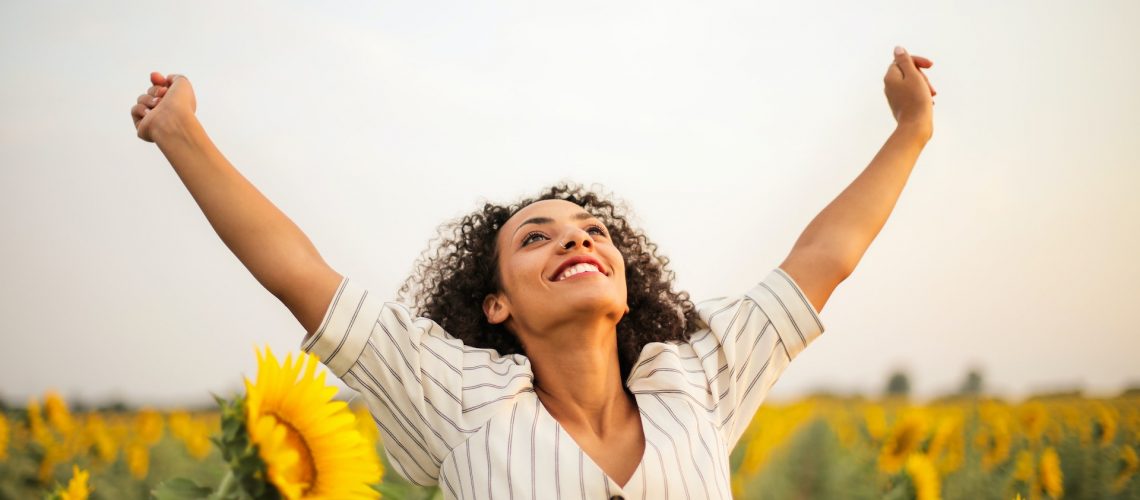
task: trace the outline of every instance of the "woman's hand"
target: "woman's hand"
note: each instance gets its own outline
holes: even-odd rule
[[[885,93],[893,115],[900,126],[914,127],[929,137],[933,131],[933,96],[937,94],[920,68],[930,68],[933,62],[921,56],[912,56],[900,47],[896,47],[894,60],[889,67],[884,78]]]
[[[180,120],[194,116],[196,109],[196,101],[192,87],[188,79],[182,75],[172,74],[164,77],[161,73],[151,72],[150,78],[152,85],[145,94],[139,96],[136,104],[130,110],[139,138],[148,142],[155,142],[156,136],[176,126]]]

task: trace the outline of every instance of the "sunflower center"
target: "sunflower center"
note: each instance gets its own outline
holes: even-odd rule
[[[285,477],[296,484],[303,484],[302,493],[310,491],[315,484],[316,472],[314,460],[310,449],[300,432],[289,422],[283,419],[279,415],[275,415],[280,425],[286,429],[285,445],[298,453],[299,460],[296,467],[290,468]]]
[[[915,443],[917,436],[917,429],[908,426],[903,429],[894,445],[892,452],[895,454],[904,454],[909,452]]]

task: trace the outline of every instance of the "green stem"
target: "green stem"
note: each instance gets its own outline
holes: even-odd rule
[[[219,500],[227,498],[233,493],[236,492],[237,487],[237,483],[233,469],[227,469],[227,472],[218,488],[210,498]]]

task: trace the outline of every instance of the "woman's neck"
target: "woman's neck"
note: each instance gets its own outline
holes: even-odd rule
[[[547,411],[565,426],[569,424],[579,428],[587,428],[601,438],[612,430],[617,431],[637,413],[636,407],[626,391],[621,375],[616,338],[616,324],[611,321],[602,320],[593,324],[569,323],[545,330],[542,335],[524,335],[524,345],[535,376],[536,392]]]

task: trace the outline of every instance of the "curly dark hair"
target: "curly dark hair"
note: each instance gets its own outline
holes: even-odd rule
[[[632,227],[627,219],[628,208],[608,196],[572,183],[561,183],[544,189],[539,195],[508,205],[501,205],[485,202],[481,209],[440,226],[437,235],[415,263],[413,272],[398,291],[401,299],[411,303],[416,314],[436,321],[445,331],[473,347],[496,349],[500,354],[526,354],[518,338],[501,324],[492,324],[487,321],[482,306],[485,296],[500,291],[497,245],[497,232],[515,213],[534,202],[553,199],[571,201],[602,221],[609,231],[611,240],[624,257],[629,311],[617,324],[618,353],[623,383],[627,378],[643,347],[650,342],[682,341],[695,330],[700,321],[687,292],[672,290],[673,272],[667,268],[670,259],[657,253],[657,247],[639,230]]]

